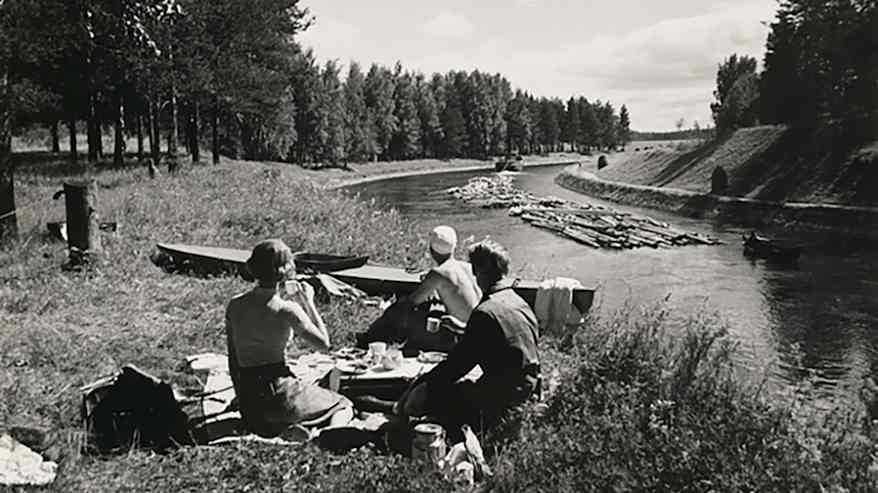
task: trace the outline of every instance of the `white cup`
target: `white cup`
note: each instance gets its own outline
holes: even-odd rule
[[[289,280],[284,283],[284,288],[285,292],[288,297],[293,298],[300,293],[302,289],[298,281],[293,280]]]
[[[380,364],[387,350],[387,346],[385,342],[373,342],[369,344],[369,350],[373,364]]]
[[[429,333],[435,333],[439,331],[440,323],[440,318],[428,317],[426,323],[426,331]]]

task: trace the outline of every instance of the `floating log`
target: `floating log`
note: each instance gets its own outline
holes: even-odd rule
[[[467,185],[448,189],[447,192],[472,205],[487,208],[508,208],[510,216],[516,216],[536,227],[552,231],[592,248],[608,248],[617,249],[647,247],[656,248],[689,245],[712,245],[720,242],[706,235],[679,230],[652,218],[614,210],[601,205],[575,202],[555,197],[538,197],[517,188],[511,176],[495,175],[490,177],[478,177],[471,179]]]
[[[569,226],[562,230],[563,234],[580,243],[596,248],[600,249],[602,246],[587,235],[580,232]]]

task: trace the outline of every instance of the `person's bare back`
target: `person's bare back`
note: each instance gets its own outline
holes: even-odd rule
[[[469,263],[450,258],[431,270],[427,277],[434,276],[436,280],[435,285],[435,290],[438,296],[445,306],[448,313],[463,322],[467,322],[471,313],[480,300],[481,292],[477,285]]]

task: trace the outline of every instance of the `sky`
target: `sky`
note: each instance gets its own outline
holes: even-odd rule
[[[345,65],[354,60],[367,68],[372,62],[390,66],[400,61],[405,68],[427,73],[477,69],[506,76],[514,88],[520,88],[538,96],[568,98],[573,95],[611,102],[616,109],[625,103],[631,116],[631,129],[643,131],[672,131],[681,117],[687,129],[696,121],[703,127],[712,124],[709,108],[718,64],[733,53],[755,57],[762,62],[767,31],[777,6],[776,0],[444,0],[300,0],[314,17],[314,24],[298,38],[303,45],[312,47],[319,61],[335,60]]]

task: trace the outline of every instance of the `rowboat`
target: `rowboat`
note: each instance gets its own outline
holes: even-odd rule
[[[523,170],[524,166],[524,161],[519,159],[515,160],[500,160],[495,163],[495,171],[499,172],[502,171],[514,171],[519,172]]]
[[[368,256],[338,256],[309,253],[301,258],[319,262],[310,264],[318,267],[311,270],[322,272],[330,272],[333,277],[354,286],[370,295],[395,295],[399,297],[407,295],[415,290],[422,280],[419,275],[401,268],[381,265],[367,264]],[[173,259],[175,266],[186,266],[190,269],[208,272],[232,272],[250,278],[244,266],[251,253],[247,250],[179,244],[168,244],[158,243],[157,247],[159,251]],[[516,280],[513,289],[529,304],[533,307],[540,282],[535,280]],[[573,302],[582,314],[587,313],[593,303],[595,288],[584,287],[573,289]],[[308,265],[307,260],[301,263],[297,256],[297,270],[302,271],[302,265]]]
[[[245,277],[249,277],[244,266],[250,255],[250,251],[246,250],[182,244],[168,244],[160,243],[156,245],[158,250],[172,259],[175,266],[189,266],[207,272],[236,272]],[[365,265],[368,260],[368,256],[344,256],[307,252],[295,252],[294,257],[297,272],[304,273],[324,273],[353,268]]]
[[[342,281],[355,286],[365,292],[373,295],[394,294],[398,297],[407,295],[415,290],[420,283],[420,275],[399,268],[379,265],[368,264],[361,267],[333,272],[332,276]],[[541,281],[516,279],[512,289],[529,304],[533,307],[538,289]],[[584,287],[573,290],[573,303],[581,313],[586,313],[591,307],[596,289]]]
[[[742,235],[744,254],[745,256],[760,257],[776,261],[797,262],[801,252],[801,246],[783,245],[774,240],[752,233],[746,236]]]

